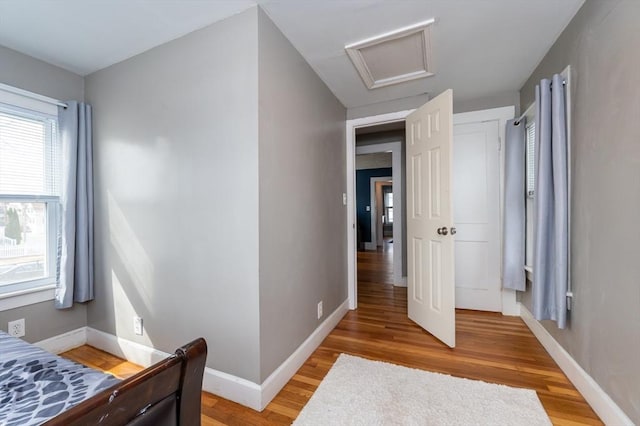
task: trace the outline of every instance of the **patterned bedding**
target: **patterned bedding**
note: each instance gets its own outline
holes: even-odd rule
[[[97,393],[119,382],[116,378],[54,355],[0,331],[0,426],[38,425]]]

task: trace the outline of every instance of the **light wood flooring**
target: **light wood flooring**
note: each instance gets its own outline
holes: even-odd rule
[[[457,345],[455,349],[448,348],[407,319],[406,289],[390,286],[392,274],[392,256],[390,250],[374,252],[358,252],[358,309],[349,312],[263,412],[259,413],[242,406],[207,393],[202,393],[202,425],[271,425],[290,424],[309,399],[340,353],[344,353],[450,375],[519,387],[535,389],[553,423],[557,425],[602,424],[596,415],[520,319],[516,317],[505,317],[500,314],[462,310],[456,312]],[[127,377],[139,371],[140,367],[86,345],[62,355],[91,367],[112,373],[120,377]]]

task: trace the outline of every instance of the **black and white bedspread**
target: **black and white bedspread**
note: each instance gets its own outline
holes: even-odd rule
[[[0,426],[38,425],[97,393],[102,390],[116,384],[119,380],[113,377],[52,354],[0,331]]]

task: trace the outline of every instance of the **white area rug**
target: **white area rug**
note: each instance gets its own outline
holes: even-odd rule
[[[315,425],[508,425],[552,425],[539,400],[535,391],[459,378],[341,354],[312,397],[293,424],[298,426]]]

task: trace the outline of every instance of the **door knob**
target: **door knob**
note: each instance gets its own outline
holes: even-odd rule
[[[437,233],[440,235],[446,235],[448,234],[448,230],[447,227],[437,228]]]
[[[457,232],[456,228],[454,227],[452,227],[450,231],[451,231],[451,235],[455,235]]]

